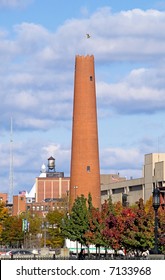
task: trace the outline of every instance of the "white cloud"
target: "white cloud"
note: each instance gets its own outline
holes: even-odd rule
[[[49,145],[45,146],[42,147],[42,156],[44,163],[46,158],[47,159],[51,156],[53,156],[55,159],[55,170],[60,172],[64,172],[65,176],[70,176],[70,154],[71,156],[70,146],[69,148],[61,145],[62,144],[50,143]],[[47,166],[47,163],[46,164]]]
[[[72,113],[74,61],[74,57],[76,53],[86,53],[88,50],[95,55],[97,78],[97,91],[99,110],[104,110],[104,115],[114,111],[121,114],[153,113],[164,109],[164,60],[165,40],[162,39],[165,37],[165,12],[150,10],[145,11],[138,9],[116,13],[112,13],[111,9],[107,8],[97,10],[93,15],[83,19],[76,19],[68,20],[54,32],[49,31],[45,27],[32,23],[24,22],[13,27],[13,35],[3,30],[3,36],[0,37],[0,53],[4,66],[0,71],[0,95],[4,102],[0,104],[1,110],[3,114],[2,119],[8,117],[4,106],[8,106],[18,120],[15,120],[16,124],[23,128],[42,129],[46,121],[52,123],[53,120],[66,119],[70,120]],[[111,71],[113,75],[112,61],[126,63],[133,60],[132,69],[115,82],[111,81],[111,72],[108,77],[107,67],[99,78],[100,67],[102,69],[107,65],[111,66]],[[87,40],[85,35],[88,30],[91,35],[91,39]],[[142,66],[137,67],[135,62],[142,64]],[[152,61],[152,68],[147,61]],[[104,81],[104,73],[107,78]]]
[[[68,172],[70,161],[70,148],[64,145],[67,140],[70,146],[71,139],[66,139],[71,133],[71,129],[74,76],[74,60],[76,54],[94,54],[95,58],[98,105],[101,116],[108,116],[114,113],[122,115],[159,113],[165,109],[164,91],[165,83],[164,77],[165,71],[164,63],[165,49],[165,11],[149,10],[145,11],[138,9],[113,13],[110,8],[98,9],[91,17],[84,9],[85,19],[70,19],[53,32],[41,25],[31,22],[24,22],[13,26],[13,31],[0,29],[0,58],[2,67],[0,69],[0,94],[1,128],[5,130],[8,126],[10,114],[14,120],[14,129],[18,135],[16,142],[21,142],[16,149],[15,163],[17,186],[21,180],[21,172],[26,174],[25,178],[30,187],[44,160],[53,155],[57,160],[58,170]],[[136,149],[120,148],[117,143],[115,148],[101,150],[101,170],[110,172],[117,170],[124,176],[139,174],[144,153],[149,150],[149,144],[140,143]],[[9,165],[5,161],[9,154],[9,148],[6,143],[7,136],[4,136],[4,143],[1,149],[2,159],[1,164],[5,170]],[[17,5],[23,1],[0,1],[0,5],[5,4]],[[62,128],[69,131],[67,136],[62,135]],[[85,33],[91,33],[91,38],[87,41]],[[57,142],[52,144],[52,138]],[[7,184],[7,180],[0,182]],[[40,131],[39,136],[36,130]],[[155,128],[157,123],[155,120]]]
[[[28,3],[32,1],[33,0],[0,0],[0,7],[5,7],[12,8],[23,7],[28,4]]]
[[[124,11],[115,14],[108,8],[104,8],[99,10],[90,17],[83,19],[75,19],[67,21],[54,33],[49,31],[43,26],[32,23],[25,22],[14,27],[14,32],[15,38],[11,40],[9,32],[0,39],[0,47],[2,60],[8,61],[0,78],[1,82],[1,92],[7,96],[5,103],[20,116],[23,110],[28,110],[32,113],[34,118],[38,119],[37,114],[37,107],[40,103],[40,109],[38,113],[42,112],[42,119],[48,115],[51,119],[50,107],[55,109],[53,115],[61,119],[61,112],[62,112],[60,99],[66,101],[65,106],[68,112],[67,116],[70,118],[72,109],[74,57],[76,53],[83,53],[89,51],[95,54],[95,59],[97,63],[97,70],[99,74],[99,66],[104,67],[104,64],[113,61],[130,61],[139,62],[144,64],[143,68],[139,68],[133,69],[121,80],[115,83],[111,83],[103,80],[97,80],[97,92],[101,103],[112,110],[122,113],[133,113],[131,103],[137,102],[133,112],[151,112],[157,110],[162,110],[164,105],[160,100],[164,100],[164,91],[163,91],[164,81],[162,73],[164,73],[164,66],[160,67],[160,63],[164,61],[165,40],[162,39],[165,37],[165,13],[154,10],[143,11],[139,9]],[[145,64],[148,60],[152,60],[155,64],[153,69],[146,68]],[[91,39],[87,40],[85,35],[87,31],[91,32]],[[40,128],[40,122],[36,121],[38,128]],[[53,100],[57,100],[53,107]],[[124,110],[121,109],[124,103]],[[156,108],[154,102],[157,101]]]
[[[164,79],[164,75],[165,69],[161,67],[156,69],[152,68],[148,69],[142,68],[132,70],[129,74],[120,81],[115,83],[99,82],[97,84],[97,91],[100,105],[101,109],[103,107],[109,111],[116,111],[121,114],[153,113],[164,110],[165,106],[164,107],[165,101],[164,88],[165,84]]]
[[[120,173],[120,176],[124,176],[128,177],[130,176],[134,177],[135,176],[136,178],[142,176],[142,168],[143,154],[139,149],[133,148],[128,149],[119,147],[115,147],[117,148],[107,148],[102,150],[100,154],[101,164],[101,174],[105,173],[109,173],[111,174],[116,173]]]

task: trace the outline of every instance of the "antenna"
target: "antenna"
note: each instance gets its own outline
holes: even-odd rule
[[[159,161],[159,136],[158,138],[158,163]]]
[[[13,123],[12,118],[11,116],[10,131],[10,167],[9,182],[9,203],[12,203],[13,201]]]

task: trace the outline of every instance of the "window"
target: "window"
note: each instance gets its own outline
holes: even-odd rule
[[[130,193],[132,191],[141,191],[142,189],[142,185],[138,185],[134,186],[130,186],[129,189]]]
[[[87,166],[87,172],[90,172],[90,166]]]
[[[128,200],[127,202],[128,195],[124,193],[122,195],[122,204],[123,206],[127,206],[128,204]]]
[[[103,190],[102,192],[101,190],[101,195],[107,195],[108,193],[108,191],[107,190]]]
[[[93,79],[92,75],[91,77],[90,75],[90,81],[94,80]]]
[[[123,193],[124,192],[124,188],[115,188],[117,189],[112,189],[112,194],[116,194]]]

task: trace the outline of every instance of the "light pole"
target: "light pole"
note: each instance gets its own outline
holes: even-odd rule
[[[47,233],[47,229],[49,228],[49,222],[42,222],[42,228],[44,232],[44,248],[46,248],[46,244],[47,236],[46,237]]]
[[[74,195],[76,200],[77,196],[77,192],[78,186],[75,185],[74,188],[75,194]],[[78,241],[76,239],[76,254],[78,258]]]
[[[77,192],[78,186],[74,186],[75,194],[74,195],[76,200],[77,196]]]
[[[66,214],[68,212],[69,206],[69,190],[67,190],[66,193],[66,199],[67,197],[66,206]]]
[[[124,207],[128,206],[128,194],[124,193],[122,193],[122,206]]]
[[[158,209],[160,206],[160,191],[157,186],[157,185],[155,186],[154,184],[153,195],[153,207],[155,212],[155,216],[154,231],[155,244],[154,245],[154,251],[153,249],[154,254],[158,254],[159,253],[158,246]]]

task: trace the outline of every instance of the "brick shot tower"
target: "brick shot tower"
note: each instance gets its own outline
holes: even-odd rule
[[[93,205],[98,208],[100,208],[101,202],[100,177],[99,151],[98,138],[97,115],[96,95],[95,80],[94,57],[93,55],[81,56],[77,55],[75,61],[74,95],[73,112],[72,135],[71,163],[70,176],[70,210],[77,196],[81,196],[82,194],[87,198],[89,193],[91,193]]]

